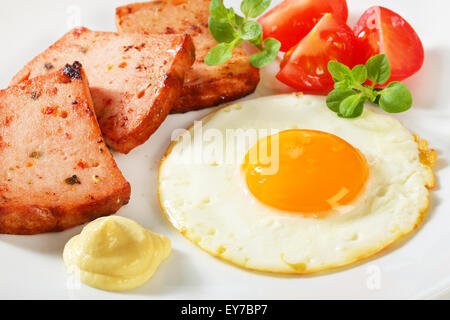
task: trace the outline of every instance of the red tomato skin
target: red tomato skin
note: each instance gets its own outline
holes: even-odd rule
[[[286,0],[273,8],[257,20],[262,26],[264,39],[271,37],[280,41],[282,45],[280,51],[286,52],[306,36],[314,27],[324,14],[328,13],[332,13],[334,17],[342,23],[346,23],[348,16],[348,9],[346,0]]]
[[[423,64],[424,60],[424,49],[421,41],[416,32],[406,20],[396,13],[386,8],[378,6],[373,6],[366,11],[361,17],[354,28],[354,32],[356,40],[356,58],[359,63],[364,64],[371,57],[377,54],[384,53],[388,56],[391,66],[391,77],[387,83],[394,81],[400,81],[410,76],[419,71]]]
[[[347,24],[338,22],[331,14],[326,14],[309,34],[287,53],[280,64],[280,71],[276,76],[278,80],[291,87],[300,91],[314,93],[327,93],[333,89],[334,82],[327,68],[328,62],[332,60],[340,62],[350,67],[355,65],[354,59],[355,41],[354,35],[352,30]]]

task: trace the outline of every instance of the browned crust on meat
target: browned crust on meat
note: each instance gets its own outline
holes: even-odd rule
[[[147,3],[134,3],[132,4],[131,4],[116,8],[116,19],[120,19],[141,9],[146,7],[147,5]]]
[[[171,113],[182,113],[214,106],[223,103],[239,99],[253,93],[260,80],[259,71],[255,68],[251,68],[247,74],[236,74],[230,73],[226,78],[213,78],[207,82],[193,84],[185,83],[179,100],[174,106],[171,111]]]
[[[0,233],[6,234],[29,235],[51,232],[59,232],[94,220],[99,217],[111,215],[117,212],[123,206],[129,203],[131,189],[130,184],[126,182],[121,189],[105,198],[96,200],[73,207],[59,206],[54,207],[28,206],[0,207]]]

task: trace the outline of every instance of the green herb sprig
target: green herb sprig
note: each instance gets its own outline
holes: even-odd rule
[[[391,75],[391,69],[388,57],[384,54],[379,54],[374,56],[367,61],[366,65],[358,65],[351,69],[345,65],[335,61],[330,61],[328,65],[328,70],[332,76],[335,82],[334,89],[327,97],[327,106],[341,117],[346,118],[355,118],[360,116],[363,112],[364,106],[366,102],[370,101],[379,106],[388,113],[398,113],[406,111],[412,107],[412,96],[410,91],[407,86],[399,82],[390,82],[384,89],[376,88],[376,86],[385,84],[389,79]],[[371,85],[365,84],[369,78]]]
[[[279,41],[273,38],[268,38],[263,41],[263,33],[262,26],[256,21],[250,19],[259,17],[270,5],[271,0],[243,0],[240,7],[244,17],[235,13],[233,8],[227,9],[221,0],[212,0],[210,4],[210,16],[208,24],[211,33],[214,38],[219,44],[211,49],[205,59],[206,65],[218,65],[225,62],[231,58],[233,48],[239,45],[244,41],[247,41],[259,49],[260,51],[250,57],[250,63],[254,66],[260,68],[265,66],[272,62],[277,56],[281,45]]]

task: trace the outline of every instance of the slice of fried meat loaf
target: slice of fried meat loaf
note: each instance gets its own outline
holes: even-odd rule
[[[113,214],[130,200],[130,186],[121,173],[103,140],[94,112],[87,79],[78,62],[59,71],[22,82],[18,85],[0,91],[0,233],[17,234],[33,234],[63,230],[89,221],[101,216]]]
[[[147,140],[161,124],[179,97],[183,85],[185,73],[191,66],[194,61],[195,50],[190,35],[168,35],[120,34],[109,32],[96,32],[83,28],[76,28],[65,35],[53,45],[26,65],[14,78],[11,84],[17,84],[24,80],[62,68],[67,61],[80,61],[84,68],[89,79],[96,115],[107,144],[116,151],[126,153]]]
[[[211,106],[240,98],[253,92],[258,84],[259,80],[259,70],[251,66],[248,55],[240,45],[234,49],[232,59],[218,66],[209,66],[204,63],[204,59],[211,48],[217,45],[208,28],[208,21],[210,0],[162,0],[150,2],[131,4],[116,9],[116,24],[120,33],[128,32],[161,33],[170,34],[174,33],[189,34],[193,37],[196,50],[196,60],[191,71],[187,73],[184,87],[180,98],[171,112],[184,112]]]

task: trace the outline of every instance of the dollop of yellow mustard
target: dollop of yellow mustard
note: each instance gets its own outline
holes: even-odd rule
[[[132,220],[118,216],[112,216],[97,219],[86,226],[80,234],[69,240],[64,249],[63,258],[69,271],[80,278],[83,283],[96,288],[109,291],[124,291],[133,289],[142,285],[150,279],[162,261],[168,257],[171,251],[171,242],[167,237],[153,233]]]

